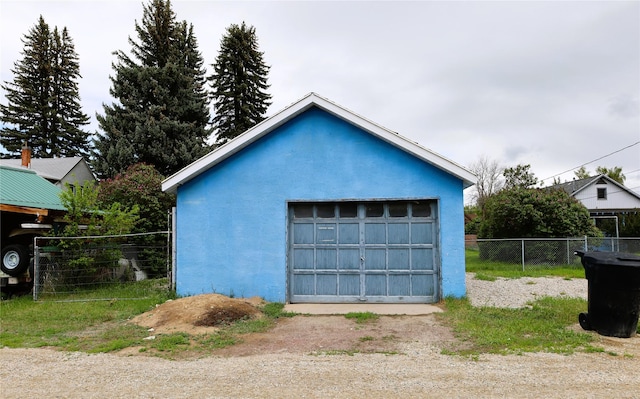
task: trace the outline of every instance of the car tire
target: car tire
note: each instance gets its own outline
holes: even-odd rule
[[[19,276],[28,270],[30,262],[30,257],[28,247],[23,245],[12,244],[2,248],[2,262],[0,266],[2,271],[10,276],[15,277]]]

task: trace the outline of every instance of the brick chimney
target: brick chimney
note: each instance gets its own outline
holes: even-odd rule
[[[26,141],[25,141],[22,148],[21,159],[21,166],[22,166],[26,168],[30,168],[31,162],[31,150],[28,146]]]

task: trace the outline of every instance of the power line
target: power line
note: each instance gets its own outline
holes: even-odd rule
[[[555,177],[563,174],[577,169],[597,161],[605,158],[622,151],[637,145],[640,144],[640,141],[638,141],[634,143],[603,156],[573,168],[567,170],[557,174],[555,174],[551,176],[541,180],[541,182]]]

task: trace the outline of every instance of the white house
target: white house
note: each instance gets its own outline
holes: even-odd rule
[[[623,213],[640,210],[640,194],[639,194],[615,181],[606,175],[602,174],[597,176],[573,181],[554,186],[554,187],[561,188],[578,200],[587,208],[592,216],[611,215],[618,213]]]

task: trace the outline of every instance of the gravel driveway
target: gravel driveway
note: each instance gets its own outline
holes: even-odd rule
[[[173,361],[150,357],[60,352],[46,349],[0,349],[0,398],[11,398],[309,398],[469,398],[509,397],[518,398],[561,398],[572,397],[601,398],[640,398],[640,337],[624,339],[602,337],[600,344],[618,356],[605,353],[564,355],[541,353],[518,355],[483,355],[476,359],[442,355],[439,347],[425,338],[404,343],[400,354],[315,355],[307,353],[274,353],[227,357],[209,357],[195,360]],[[469,279],[468,292],[473,305],[522,306],[529,300],[542,295],[586,296],[586,280],[526,279],[488,282]]]

